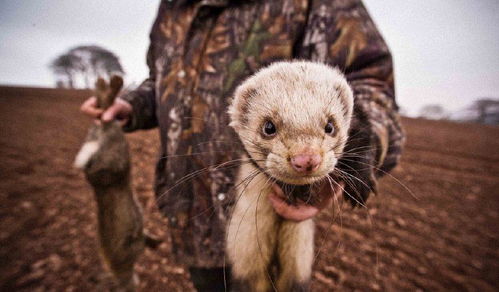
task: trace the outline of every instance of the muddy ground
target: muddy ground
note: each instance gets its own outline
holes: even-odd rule
[[[331,210],[318,217],[317,248],[319,252],[314,269],[312,291],[499,291],[499,127],[408,119],[403,119],[409,138],[401,165],[381,182],[379,196],[370,199],[367,207],[353,210],[345,204],[340,213]],[[93,291],[106,290],[108,279],[100,263],[97,252],[95,204],[92,193],[81,172],[72,168],[72,161],[84,137],[90,121],[78,113],[78,106],[90,92],[59,90],[0,87],[0,275],[0,291]],[[168,231],[164,221],[156,208],[152,189],[153,169],[158,143],[157,131],[153,130],[128,135],[132,150],[134,187],[145,212],[145,226],[153,234],[165,240],[158,250],[147,250],[138,262],[136,269],[140,278],[140,291],[192,291],[187,272],[180,266],[174,264],[169,254]]]

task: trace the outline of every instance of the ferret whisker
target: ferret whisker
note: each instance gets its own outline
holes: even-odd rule
[[[365,153],[375,150],[377,150],[373,147],[369,146],[364,146],[366,147],[358,147],[346,150],[347,151],[343,151],[342,155],[350,154]],[[365,150],[360,150],[363,149]]]
[[[334,198],[333,198],[337,204],[338,206],[338,211],[340,222],[340,230],[342,230],[343,225],[342,216],[343,206],[343,202],[342,200],[341,205],[338,197],[339,196],[334,196]],[[331,185],[332,187],[332,182]]]
[[[236,199],[236,204],[239,199],[244,193],[246,189],[253,180],[254,178],[260,174],[260,170],[254,170],[250,175],[246,176],[246,177],[242,182],[237,185],[241,185],[244,181],[248,181],[247,182],[244,187],[235,199]],[[238,236],[240,226],[243,221],[246,214],[252,204],[249,204],[249,205],[245,210],[241,219],[238,225],[237,232],[236,230],[234,241],[237,239],[237,234]],[[267,184],[270,177],[268,177],[266,182],[264,186]],[[232,219],[232,215],[229,220],[229,226]],[[224,256],[224,270],[225,268],[225,254]],[[257,204],[258,204],[259,196],[258,196],[257,200]],[[228,235],[229,234],[225,235],[228,236]],[[261,248],[260,251],[261,253]]]
[[[294,190],[295,192],[296,186],[297,185],[291,185],[291,189],[289,193],[290,195],[293,194]],[[295,200],[295,198],[290,198],[293,200]]]
[[[309,203],[312,197],[312,193],[310,191],[307,198],[307,200],[303,203],[307,204]],[[312,190],[313,188],[315,184],[315,183],[314,181],[311,185]]]
[[[209,144],[214,143],[212,144],[223,143],[235,145],[241,145],[241,143],[239,142],[224,140],[211,140],[207,141],[204,141],[199,143],[194,146],[194,148],[202,145]]]
[[[358,194],[360,193],[359,188],[358,190],[356,183],[351,179],[353,178],[357,179],[360,182],[371,192],[374,192],[374,190],[364,182],[353,175],[346,172],[340,173],[342,172],[336,172],[335,174],[339,176],[350,188],[352,188],[355,193]],[[357,198],[363,201],[361,202],[364,202],[362,197]],[[339,169],[336,170],[339,171]]]
[[[360,171],[369,170],[371,169],[371,167],[357,168],[353,168],[349,165],[341,161],[339,161],[338,164],[338,166],[341,166],[346,167],[351,170],[358,174]]]
[[[248,143],[249,143],[258,148],[261,148],[261,146],[257,144],[253,141],[245,137],[241,137],[241,141],[242,140]]]
[[[364,162],[346,159],[343,160],[350,161],[356,163],[361,163],[359,164],[367,165],[372,167],[376,170],[379,171],[384,174],[387,175],[394,180],[406,190],[414,199],[419,200],[419,199],[412,190],[411,190],[403,183],[397,178],[391,174],[377,167],[370,164]]]
[[[319,248],[315,254],[314,258],[314,262],[318,257],[320,253],[321,253],[324,246],[327,238],[329,234],[330,230],[330,228],[328,228],[328,229],[323,237]],[[331,179],[328,174],[324,179],[328,182],[332,190],[334,188],[330,180]],[[331,226],[334,224],[335,220],[335,218],[334,211],[333,212]],[[333,205],[333,210],[334,210],[334,206]],[[335,197],[333,194],[333,198]]]
[[[234,187],[236,194],[232,200],[236,200],[235,201],[234,205],[236,205],[240,198],[244,193],[244,192],[249,185],[255,177],[259,175],[259,170],[254,170],[248,175],[239,183]],[[226,272],[226,255],[224,252],[224,260],[223,258],[224,266],[223,264],[224,272],[223,270],[224,276],[224,286],[225,290],[227,289]],[[237,194],[237,188],[243,184],[244,183],[246,184],[239,194]],[[228,225],[230,225],[232,221],[233,217],[232,213],[228,221]],[[226,243],[228,238],[229,234],[227,233],[225,234],[226,238]],[[241,221],[238,228],[239,228],[242,221],[242,218]],[[235,237],[237,238],[237,231]]]
[[[332,226],[336,221],[339,217],[340,225],[340,230],[342,230],[343,224],[342,215],[343,207],[342,209],[343,204],[340,204],[340,202],[338,196],[334,195],[333,198],[333,214],[332,221],[330,226]],[[336,180],[329,175],[326,177],[332,189],[334,189],[333,182]],[[337,246],[337,250],[341,244],[341,239],[340,239]],[[338,212],[337,210],[337,215],[335,214],[335,210],[334,206],[337,206]],[[330,227],[327,231],[328,232],[330,231]]]
[[[345,193],[353,200],[364,208],[368,209],[366,205],[362,203],[353,196],[347,191],[346,191],[344,187],[343,187],[338,183],[334,181],[333,182],[334,184],[340,188],[341,188],[344,193]]]
[[[168,189],[161,195],[157,198],[159,199],[164,195],[166,194],[179,185],[189,180],[206,171],[208,171],[213,168],[213,166],[209,166],[204,168],[203,168],[190,173],[179,179],[173,186]],[[236,165],[234,166],[238,166],[240,165]],[[229,161],[232,162],[234,161]]]
[[[259,145],[252,141],[246,138],[242,138],[241,136],[241,140],[242,140],[252,145],[256,148],[258,149],[254,150],[253,149],[253,153],[258,153],[265,157],[267,154],[260,150],[259,149],[263,148],[261,147],[263,146]],[[246,149],[249,153],[250,151]]]
[[[350,186],[357,194],[360,191],[356,188],[355,184],[350,177],[344,175],[340,173],[336,173],[337,176],[344,181],[346,185]]]
[[[348,173],[338,168],[336,168],[334,172],[334,174],[344,180],[344,182],[354,189],[354,191],[358,192],[359,191],[355,188],[355,184],[353,181],[351,177],[353,177],[357,178],[354,176],[352,174],[350,178],[349,176],[345,176],[345,174],[349,174]],[[349,165],[345,165],[348,167],[351,169],[352,169]],[[342,163],[340,162],[337,164],[339,165]],[[369,188],[367,189],[370,189],[369,186],[365,185]],[[364,182],[362,181],[361,181],[362,183]]]
[[[254,170],[247,176],[238,184],[234,187],[235,190],[244,183],[245,185],[241,192],[232,198],[235,202],[233,203],[237,204],[237,203],[243,194],[246,189],[255,177],[260,173],[259,170]],[[231,216],[231,219],[228,221],[230,222],[232,218]]]
[[[371,149],[375,149],[378,148],[372,145],[367,145],[357,146],[352,148],[348,148],[352,142],[360,141],[362,139],[358,138],[356,139],[348,140],[344,141],[346,142],[345,148],[347,149],[347,152],[350,151],[357,149],[363,149],[367,148]]]
[[[366,157],[362,155],[358,155],[354,154],[352,155],[344,155],[340,157],[339,161],[346,161],[347,158],[354,159],[358,158],[359,159],[366,160]],[[356,161],[355,159],[354,161]],[[366,161],[365,163],[367,163]],[[370,163],[369,165],[371,165]]]
[[[371,230],[375,232],[376,227],[374,218],[371,214],[367,208],[366,209],[366,213]],[[374,239],[376,254],[376,262],[375,271],[376,276],[378,275],[379,265],[379,259],[378,248],[378,244],[375,238]]]
[[[367,134],[364,132],[358,130],[363,130],[365,128],[356,128],[358,131],[354,134],[349,136],[349,137],[342,141],[345,142],[346,142],[346,148],[354,142],[366,140],[367,137],[358,137],[358,135],[363,134]],[[366,146],[368,146],[367,144]]]
[[[361,204],[361,205],[365,207],[366,212],[371,230],[372,232],[375,228],[375,225],[373,216],[370,214],[369,210],[365,205]],[[375,272],[377,275],[378,271],[379,262],[378,257],[378,245],[376,241],[375,243],[376,247],[375,245],[377,259],[377,263],[375,269],[376,269]],[[352,199],[353,197],[344,189],[342,190],[348,194]],[[363,202],[364,202],[362,198],[360,198]],[[359,204],[361,203],[356,200]]]
[[[364,155],[359,155],[363,153],[368,153],[374,151],[372,150],[364,150],[366,151],[361,151],[353,152],[347,153],[349,152],[342,154],[341,158],[342,157],[349,158],[360,158],[364,159],[367,157]]]
[[[238,225],[238,227],[236,231],[234,241],[237,239],[237,234],[238,236],[239,229],[243,220],[246,215],[246,214],[251,206],[251,204],[249,204],[247,208],[246,208],[240,221]],[[245,192],[243,191],[242,191],[241,194]],[[258,182],[259,182],[262,180],[260,179]],[[248,182],[248,185],[246,187],[250,184]],[[257,174],[256,176],[258,176]]]
[[[375,222],[373,215],[370,213],[368,208],[365,208],[366,213],[371,231],[375,231],[376,227]],[[374,240],[376,253],[376,262],[375,271],[374,271],[377,276],[379,268],[378,248],[378,244],[376,240]],[[364,202],[364,201],[361,197],[360,199]]]
[[[207,212],[214,209],[214,206],[210,206],[212,207],[209,207],[199,213],[194,216],[190,217],[189,220],[192,220],[200,216],[205,214]],[[241,185],[248,177],[249,175],[237,185],[233,188],[237,188],[237,186]],[[233,200],[236,198],[233,198],[229,200]],[[257,172],[258,171],[253,172],[256,174]]]
[[[366,149],[375,150],[377,147],[370,145],[358,146],[350,148],[348,147],[351,147],[349,143],[356,142],[356,139],[353,140],[348,140],[346,146],[345,144],[345,148],[344,152],[348,153],[359,149]],[[361,141],[361,139],[359,139],[357,140]]]
[[[335,169],[339,172],[344,175],[346,175],[346,176],[356,180],[359,182],[372,192],[373,191],[370,187],[370,186],[365,183],[365,182],[351,174],[348,173],[340,169]]]
[[[237,200],[242,196],[248,187],[251,182],[260,174],[260,171],[256,170],[254,172],[255,174],[245,185],[244,187],[238,195],[237,198],[238,196]],[[246,214],[246,213],[251,205],[251,203],[245,210],[240,222],[239,221],[239,226],[240,226],[243,219]],[[234,241],[237,237],[237,231],[235,235]],[[230,218],[229,223],[232,219],[232,216],[231,219]],[[261,179],[257,182],[259,182],[263,179]],[[237,201],[235,202],[237,205]],[[238,226],[238,230],[239,232],[239,228]],[[249,176],[245,177],[248,178],[248,177]]]
[[[238,195],[236,191],[235,201],[236,200],[234,207],[244,193],[246,189],[256,176],[258,176],[259,172],[258,170],[254,170],[250,175],[246,176],[244,180],[239,184],[237,185],[242,185],[243,181],[247,181],[244,187]],[[248,210],[250,206],[247,207],[238,225],[238,228],[235,235],[234,236],[234,240],[238,239],[237,238],[238,232],[245,215]],[[233,214],[231,214],[229,219],[228,221],[228,225],[230,225],[232,221],[233,217]],[[225,261],[226,255],[224,252],[224,282],[225,280]],[[226,233],[226,242],[227,242],[229,234],[230,233]],[[226,287],[226,282],[224,284]],[[237,190],[237,188],[234,189]],[[247,179],[250,178],[249,180]]]
[[[174,154],[161,156],[158,158],[159,160],[173,158],[184,157],[188,157],[206,154],[213,153],[223,152],[223,153],[227,152],[231,153],[232,152],[236,152],[236,150],[209,150],[211,151],[198,152],[187,154]]]
[[[340,202],[342,203],[340,205],[339,198],[336,196],[335,195],[334,199],[338,205],[338,211],[340,223],[340,233],[337,247],[338,249],[341,244],[341,240],[343,236],[343,222],[342,218],[343,204],[344,201]]]
[[[197,170],[186,175],[178,180],[175,184],[160,195],[158,197],[156,200],[160,200],[163,196],[167,194],[172,190],[181,184],[185,182],[190,180],[206,171],[221,169],[225,169],[233,167],[240,166],[241,164],[232,165],[225,166],[228,164],[236,162],[239,162],[243,164],[246,163],[251,163],[251,161],[247,160],[246,162],[244,158],[240,159],[236,159],[224,162],[223,163],[210,166],[208,166],[199,170]]]
[[[271,179],[270,175],[264,184],[257,197],[257,199],[255,209],[255,224],[256,236],[257,244],[259,249],[260,255],[261,260],[264,261],[263,250],[262,252],[261,246],[258,228],[258,207],[260,198],[262,194],[263,190],[265,190],[267,185]],[[268,269],[266,267],[266,273],[274,291],[277,292],[277,289],[275,285],[271,275]]]
[[[257,175],[258,177],[259,171],[257,170],[255,170],[245,177],[241,182],[236,185],[234,189],[237,190],[238,187],[244,184],[244,186],[242,190],[238,193],[236,191],[236,196],[230,200],[234,200],[236,204],[241,196],[242,196],[244,192],[251,182]],[[229,220],[230,223],[232,219],[232,215]]]

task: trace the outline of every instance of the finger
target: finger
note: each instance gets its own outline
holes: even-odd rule
[[[106,110],[102,115],[102,121],[105,122],[109,122],[115,119],[119,112],[120,108],[120,106],[116,104],[114,104]]]
[[[313,217],[318,214],[320,210],[316,207],[311,205],[301,204],[294,206],[288,204],[279,196],[272,191],[269,195],[269,199],[276,213],[282,217],[288,220],[296,221],[297,222],[309,219]]]
[[[269,195],[269,199],[271,203],[272,207],[273,207],[276,213],[285,218],[286,218],[287,213],[286,210],[287,207],[291,207],[281,198],[276,194],[272,192]]]
[[[87,115],[97,119],[102,115],[103,111],[102,109],[96,108],[87,108],[89,109],[85,109],[84,113],[87,114]]]
[[[121,127],[122,125],[122,127],[126,125],[128,123],[129,119],[127,118],[121,118],[123,119],[119,119],[119,123]]]
[[[308,205],[299,205],[295,208],[292,208],[288,210],[288,215],[289,220],[297,221],[297,222],[309,219],[315,216],[319,213],[320,210],[314,206]]]
[[[282,189],[275,183],[274,182],[271,186],[273,192],[277,195],[283,198],[285,198],[285,195]]]
[[[81,105],[80,110],[82,112],[87,115],[95,118],[99,118],[103,111],[102,110],[102,109],[97,108],[97,100],[95,97],[91,97],[88,99]]]
[[[96,97],[93,96],[85,100],[82,104],[80,108],[82,111],[87,108],[92,107],[90,108],[94,107],[93,108],[97,107],[97,101]]]

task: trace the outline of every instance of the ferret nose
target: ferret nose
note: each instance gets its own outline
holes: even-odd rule
[[[291,164],[295,171],[302,174],[309,173],[313,172],[314,171],[318,168],[322,161],[322,159],[321,155],[317,154],[302,154],[291,157]]]

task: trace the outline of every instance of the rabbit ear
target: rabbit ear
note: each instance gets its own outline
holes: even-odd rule
[[[102,78],[98,78],[95,85],[95,95],[97,96],[98,104],[98,108],[106,109],[113,104],[114,100],[123,86],[123,79],[119,76],[115,75],[111,78],[110,85]]]
[[[95,85],[95,94],[97,98],[97,107],[104,109],[108,108],[112,103],[109,103],[107,96],[108,96],[110,89],[106,81],[102,78],[98,78]]]
[[[106,82],[103,78],[99,77],[97,80],[95,85],[97,93],[98,92],[105,92],[107,88],[108,87]]]
[[[117,75],[113,75],[110,81],[110,90],[111,88],[110,96],[110,100],[111,98],[114,103],[114,100],[118,94],[121,89],[123,85],[123,78]]]

